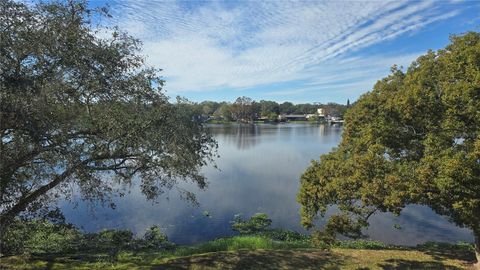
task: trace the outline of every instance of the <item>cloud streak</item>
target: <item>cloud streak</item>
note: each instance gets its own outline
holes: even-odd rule
[[[460,6],[452,2],[416,1],[375,1],[371,2],[353,1],[300,2],[296,1],[234,2],[162,2],[134,0],[113,2],[114,22],[144,42],[144,53],[149,64],[164,69],[163,74],[167,80],[167,92],[183,94],[200,91],[249,89],[276,84],[300,81],[308,83],[312,90],[315,85],[330,83],[335,84],[332,74],[341,71],[343,75],[357,78],[357,86],[373,82],[373,77],[364,77],[365,71],[361,74],[360,69],[376,69],[371,74],[378,75],[380,66],[384,73],[398,59],[412,61],[415,54],[396,55],[388,54],[389,61],[380,61],[383,65],[374,62],[387,56],[383,55],[364,56],[358,59],[351,56],[371,46],[423,28],[430,24],[456,16],[461,12]],[[355,82],[342,83],[355,88]],[[282,94],[295,93],[295,89],[290,89]],[[281,89],[269,93],[282,93]],[[337,63],[347,63],[339,68]],[[301,89],[296,89],[296,93],[301,93]],[[355,67],[350,69],[347,64]]]

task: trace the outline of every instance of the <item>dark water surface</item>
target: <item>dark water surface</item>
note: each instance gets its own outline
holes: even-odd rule
[[[303,231],[299,223],[299,206],[295,200],[299,185],[299,177],[312,159],[318,159],[320,154],[328,152],[340,142],[342,128],[338,126],[303,124],[260,124],[256,125],[212,125],[210,128],[218,141],[220,158],[216,162],[219,169],[208,167],[203,170],[209,181],[208,189],[201,191],[192,184],[181,184],[180,186],[195,192],[200,206],[196,207],[181,198],[175,190],[169,191],[159,198],[157,203],[148,202],[135,186],[125,197],[115,199],[116,209],[98,206],[93,211],[82,201],[75,207],[69,203],[61,204],[68,222],[72,222],[87,231],[96,231],[108,228],[128,228],[141,235],[147,227],[157,224],[162,227],[172,241],[183,244],[194,243],[232,234],[229,221],[238,213],[248,216],[258,212],[267,213],[273,221],[273,226]],[[471,241],[472,236],[469,230],[457,227],[432,211],[428,207],[414,205],[406,208],[398,218],[388,214],[376,214],[371,220],[371,226],[367,233],[373,239],[395,244],[412,245],[427,241],[444,241],[448,242]],[[395,229],[394,224],[400,225],[401,229]]]

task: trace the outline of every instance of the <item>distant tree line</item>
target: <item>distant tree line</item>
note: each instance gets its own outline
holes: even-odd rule
[[[324,104],[320,103],[308,103],[294,104],[291,102],[278,103],[274,101],[264,100],[256,101],[248,97],[242,96],[244,97],[238,97],[233,103],[227,102],[204,101],[199,103],[192,103],[193,109],[197,115],[205,119],[212,119],[228,121],[239,121],[246,122],[255,120],[261,118],[267,118],[271,120],[277,119],[278,115],[287,114],[312,114],[316,113],[318,108],[323,108],[324,115],[339,116],[343,116],[349,105],[345,105],[336,103],[328,103]]]

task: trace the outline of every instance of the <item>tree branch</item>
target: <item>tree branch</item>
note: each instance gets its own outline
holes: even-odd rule
[[[78,168],[83,166],[87,166],[91,162],[100,160],[121,158],[125,161],[130,158],[135,156],[135,154],[115,153],[105,153],[76,163],[68,168],[61,174],[55,176],[51,182],[42,186],[31,193],[26,195],[22,196],[14,206],[5,212],[0,215],[0,227],[2,227],[9,223],[14,217],[26,209],[27,206],[34,201],[47,192],[55,187],[67,178],[75,173]],[[107,167],[100,167],[96,169],[103,170],[101,169],[107,170]],[[125,162],[121,162],[122,165]],[[112,166],[112,171],[114,168]]]

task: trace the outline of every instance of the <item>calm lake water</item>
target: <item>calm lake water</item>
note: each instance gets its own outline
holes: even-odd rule
[[[68,221],[87,231],[96,231],[107,228],[128,228],[139,234],[143,233],[146,228],[156,224],[161,226],[172,241],[182,244],[201,242],[222,236],[231,235],[230,222],[235,214],[242,214],[246,217],[258,212],[267,213],[272,220],[275,227],[304,231],[299,222],[299,206],[295,199],[299,188],[299,177],[312,159],[318,159],[319,155],[329,151],[338,144],[341,138],[342,126],[337,126],[306,124],[259,124],[255,125],[214,125],[210,127],[219,144],[220,159],[215,160],[218,168],[206,167],[203,171],[209,182],[208,188],[202,191],[193,185],[184,183],[179,186],[196,193],[199,206],[195,206],[181,198],[176,190],[167,191],[155,204],[146,200],[135,186],[126,196],[114,200],[117,206],[115,210],[97,205],[91,205],[81,202],[76,205],[65,202],[60,204]],[[469,241],[473,239],[470,231],[457,227],[425,206],[412,205],[406,208],[399,217],[388,214],[376,214],[371,220],[371,225],[367,232],[370,238],[394,244],[413,245],[427,241],[443,241],[448,242]],[[395,224],[400,225],[401,229],[394,229]],[[206,210],[210,215],[204,215]]]

